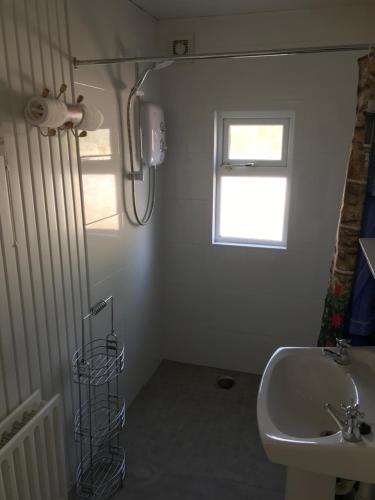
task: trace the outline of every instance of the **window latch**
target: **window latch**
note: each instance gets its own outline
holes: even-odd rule
[[[248,163],[238,164],[231,164],[225,163],[221,165],[221,168],[223,168],[227,170],[231,170],[233,168],[242,168],[247,167],[247,168],[256,166],[254,162],[246,162]]]

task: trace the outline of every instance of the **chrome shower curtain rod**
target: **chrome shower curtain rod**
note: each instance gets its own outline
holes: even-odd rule
[[[158,63],[166,61],[172,61],[176,62],[181,61],[211,60],[218,59],[230,59],[257,58],[294,55],[339,52],[362,51],[367,51],[375,44],[368,43],[366,44],[338,45],[278,49],[231,52],[209,53],[191,55],[175,56],[170,57],[166,56],[127,57],[118,58],[88,59],[81,59],[73,58],[73,64],[76,69],[80,66],[89,65],[100,65],[124,63]]]

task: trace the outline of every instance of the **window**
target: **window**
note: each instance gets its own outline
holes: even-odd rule
[[[217,130],[216,145],[213,243],[223,244],[280,248],[286,248],[288,208],[290,185],[291,157],[291,141],[293,121],[293,112],[258,113],[236,113],[221,113],[216,115],[216,126]]]

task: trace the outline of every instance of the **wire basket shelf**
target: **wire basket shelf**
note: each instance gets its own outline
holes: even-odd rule
[[[125,422],[125,402],[119,395],[119,376],[124,368],[124,345],[119,341],[114,329],[114,313],[113,296],[100,300],[90,308],[89,313],[82,317],[82,333],[81,346],[74,354],[72,360],[73,381],[78,385],[78,408],[74,415],[74,437],[79,447],[79,461],[76,471],[76,489],[78,497],[87,500],[107,500],[122,486],[125,474],[125,451],[120,445],[120,432]],[[109,321],[109,334],[86,343],[85,321],[91,320],[107,307],[110,304]]]
[[[78,466],[76,476],[77,492],[80,497],[92,500],[106,500],[111,496],[122,486],[125,475],[125,453],[123,448],[115,446],[110,446],[106,449],[101,449],[92,458],[88,454]]]
[[[92,386],[99,386],[109,382],[119,375],[124,370],[124,345],[115,337],[110,335],[103,339],[97,339],[87,343],[75,352],[72,360],[73,368],[73,379],[75,383],[86,384]]]
[[[75,439],[78,443],[82,439],[90,441],[92,445],[98,447],[116,436],[123,427],[125,422],[125,400],[119,401],[116,396],[109,396],[106,394],[102,394],[93,401],[85,401],[75,413],[74,424]]]

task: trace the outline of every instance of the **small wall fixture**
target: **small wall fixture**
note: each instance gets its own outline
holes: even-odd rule
[[[66,84],[62,84],[58,96],[54,97],[50,96],[50,91],[46,87],[43,91],[41,96],[35,96],[29,99],[24,110],[26,120],[30,125],[38,127],[43,136],[51,137],[56,135],[58,131],[69,130],[77,137],[85,137],[88,131],[94,131],[101,127],[104,119],[103,115],[99,109],[91,105],[81,104],[84,99],[82,95],[78,96],[76,103],[66,103],[60,99],[65,92],[67,88]]]

